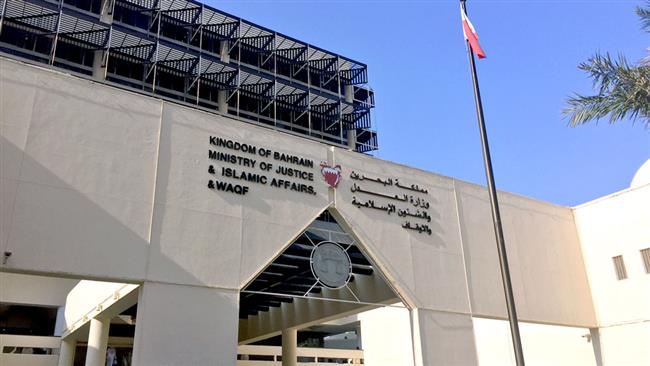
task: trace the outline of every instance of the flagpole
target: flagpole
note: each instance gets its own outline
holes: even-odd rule
[[[517,316],[511,281],[506,249],[501,220],[500,213],[491,160],[488,141],[478,80],[474,56],[470,43],[466,39],[466,43],[471,70],[475,103],[482,146],[483,157],[485,168],[493,221],[497,244],[501,273],[506,301],[507,310],[516,362],[516,366],[525,366]],[[462,12],[467,15],[465,0],[460,0]]]

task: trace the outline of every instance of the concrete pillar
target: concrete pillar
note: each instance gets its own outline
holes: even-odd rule
[[[106,65],[103,65],[104,53],[106,52],[103,50],[98,50],[93,52],[93,64],[92,75],[93,79],[100,81],[105,80],[106,76]]]
[[[415,366],[478,366],[478,359],[474,336],[473,324],[471,315],[436,311],[417,308],[411,311],[411,316],[413,340],[414,362]]]
[[[106,360],[106,353],[107,349],[110,324],[110,319],[96,319],[92,318],[90,322],[90,326],[88,340],[88,347],[87,349],[85,366],[105,366]]]
[[[223,40],[224,41],[220,41],[220,55],[221,61],[225,63],[229,63],[230,61],[230,57],[229,53],[230,49],[229,41]]]
[[[75,354],[77,343],[76,339],[70,338],[62,339],[59,352],[58,366],[73,366]]]
[[[101,8],[100,21],[109,24],[111,24],[113,20],[113,9],[110,7],[113,5],[114,1],[110,0],[102,0],[101,3]]]
[[[599,328],[591,328],[589,329],[590,333],[591,341],[597,366],[602,366],[603,364],[602,350],[600,336]]]
[[[347,141],[348,139],[348,149],[354,151],[356,148],[356,143],[357,139],[356,130],[348,130]],[[344,93],[344,97],[345,101],[349,103],[353,103],[354,97],[354,85],[346,85],[343,91]]]
[[[218,91],[218,96],[217,100],[218,104],[218,109],[220,113],[227,114],[228,112],[228,104],[227,100],[228,96],[228,91],[226,90],[222,90]]]
[[[297,329],[295,328],[282,329],[282,366],[297,366]]]
[[[347,131],[347,137],[348,145],[348,149],[353,151],[356,149],[356,145],[357,137],[356,130],[352,129]]]
[[[104,50],[96,50],[93,55],[93,78],[97,80],[104,80],[106,76],[106,65],[102,65],[103,63],[104,55],[106,51]],[[107,24],[111,24],[113,20],[113,15],[111,7],[112,1],[106,0],[102,0],[101,4],[100,15],[100,21]]]
[[[181,285],[145,282],[140,288],[137,313],[132,366],[205,365],[236,366],[238,329],[239,322],[238,311],[239,290],[235,289],[230,290],[188,285]]]
[[[344,91],[344,95],[345,101],[349,103],[353,103],[354,97],[354,86],[352,85],[346,85]]]
[[[54,330],[54,336],[60,337],[65,329],[66,324],[65,323],[65,308],[66,307],[62,306],[57,309],[57,313]]]

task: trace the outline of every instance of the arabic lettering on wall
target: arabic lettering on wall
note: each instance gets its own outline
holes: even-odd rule
[[[402,222],[402,228],[415,231],[431,235],[432,231],[429,225],[432,219],[428,211],[430,204],[425,198],[419,196],[428,194],[428,190],[415,184],[406,184],[402,183],[396,178],[391,178],[383,179],[375,177],[371,177],[352,171],[350,175],[351,179],[359,182],[364,181],[376,183],[383,187],[392,186],[396,187],[402,191],[407,191],[407,193],[399,194],[389,194],[375,191],[361,186],[355,182],[351,188],[351,192],[355,194],[352,199],[352,204],[359,208],[366,208],[384,211],[388,215],[396,214],[397,216],[406,220]],[[381,198],[381,203],[372,198],[365,199],[367,195]]]

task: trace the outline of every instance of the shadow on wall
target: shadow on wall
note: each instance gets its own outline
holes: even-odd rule
[[[107,281],[141,282],[146,279],[147,258],[154,249],[141,230],[134,231],[133,225],[140,229],[149,225],[151,218],[151,202],[135,202],[123,200],[118,196],[106,196],[89,192],[81,192],[52,173],[4,137],[0,137],[3,155],[7,157],[23,157],[18,164],[23,171],[28,167],[30,176],[25,179],[23,173],[16,179],[12,177],[2,177],[3,229],[3,251],[12,253],[6,265],[7,271],[17,270],[48,274],[62,274],[82,279],[95,279]],[[160,227],[153,225],[151,234],[152,244],[160,235]],[[198,281],[181,267],[176,266],[175,271],[180,271]],[[168,265],[175,265],[170,260]]]
[[[124,200],[117,196],[108,196],[87,192],[82,192],[54,174],[3,136],[0,141],[3,171],[17,167],[15,176],[2,176],[0,187],[2,210],[2,251],[12,253],[3,269],[9,271],[26,271],[47,275],[63,275],[81,279],[141,283],[147,278],[147,264],[152,252],[161,250],[155,243],[160,240],[160,225],[152,225],[150,243],[143,233],[143,228],[148,230],[151,220],[151,203],[145,198],[137,202]],[[196,284],[200,280],[168,257],[163,265],[176,275],[179,284],[186,280]],[[168,331],[181,335],[191,336],[193,330],[176,328]],[[236,317],[238,304],[234,301],[232,314]],[[232,333],[235,340],[237,335],[236,327]],[[74,181],[76,176],[72,175],[68,179]],[[187,243],[189,251],[192,243]],[[26,169],[30,173],[25,177]],[[157,212],[165,213],[164,209]]]

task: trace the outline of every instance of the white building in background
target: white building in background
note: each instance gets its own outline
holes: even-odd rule
[[[378,146],[368,118],[372,102],[364,65],[191,1],[155,2],[132,0],[98,3],[79,0],[56,4],[42,0],[8,0],[4,3],[0,41],[0,248],[0,364],[5,365],[104,365],[109,347],[118,365],[309,365],[341,363],[381,365],[513,365],[488,196],[483,187],[364,155]],[[527,365],[650,365],[650,162],[638,171],[631,188],[572,209],[503,192],[499,194],[515,296]]]

